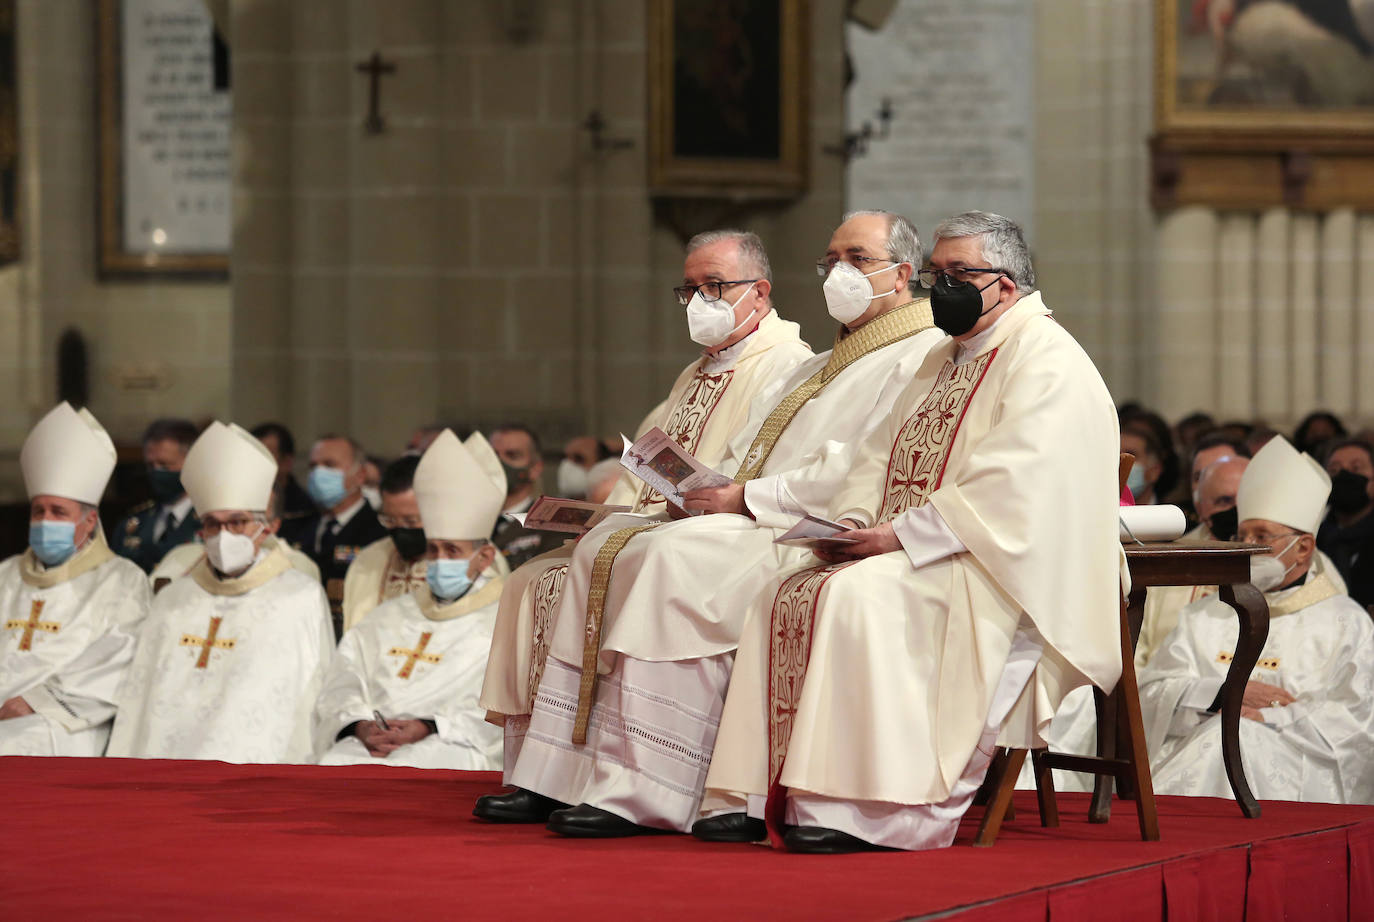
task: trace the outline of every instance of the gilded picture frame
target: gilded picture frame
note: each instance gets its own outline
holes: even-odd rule
[[[1291,4],[1257,3],[1236,8],[1219,0],[1155,0],[1155,115],[1157,139],[1182,148],[1251,151],[1323,150],[1340,151],[1374,149],[1374,63],[1351,68],[1345,75],[1327,65],[1346,57],[1356,64],[1369,42],[1353,22],[1315,20]],[[1304,59],[1296,48],[1287,54],[1272,41],[1301,42],[1319,51]],[[1262,29],[1268,44],[1258,41]]]
[[[125,131],[124,90],[127,71],[122,39],[126,0],[98,0],[95,4],[98,84],[97,95],[98,175],[97,266],[99,277],[109,279],[166,276],[200,279],[221,279],[227,277],[229,269],[229,249],[227,244],[208,251],[203,247],[181,251],[173,240],[165,247],[154,249],[133,247],[126,235],[125,217],[127,209],[135,206],[126,199],[125,177],[130,153]]]
[[[806,0],[648,0],[648,177],[652,194],[663,197],[752,199],[783,199],[798,195],[807,188],[809,6]]]

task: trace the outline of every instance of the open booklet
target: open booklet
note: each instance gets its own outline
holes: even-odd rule
[[[857,543],[857,539],[844,537],[843,533],[850,530],[848,526],[808,514],[800,520],[788,531],[776,539],[773,543],[793,547],[804,547],[813,548],[823,545]]]
[[[654,427],[633,443],[622,434],[623,446],[621,465],[680,508],[684,503],[683,493],[700,488],[725,486],[733,483],[731,479],[703,465],[670,437],[660,427]]]
[[[522,526],[532,529],[582,534],[588,531],[612,514],[631,511],[629,506],[600,504],[577,500],[541,496],[521,519]]]

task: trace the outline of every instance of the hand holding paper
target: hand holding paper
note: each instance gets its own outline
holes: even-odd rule
[[[707,487],[723,487],[734,483],[731,479],[703,465],[657,426],[632,443],[622,434],[624,447],[620,464],[673,503],[686,509],[684,492]]]

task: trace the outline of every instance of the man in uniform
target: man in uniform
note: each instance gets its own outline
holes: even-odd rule
[[[279,514],[284,521],[312,515],[316,508],[307,492],[302,488],[294,476],[295,450],[294,436],[288,428],[278,422],[265,422],[253,428],[251,432],[273,455],[277,461],[279,470],[276,485],[276,491],[279,498]]]
[[[151,573],[168,551],[193,539],[199,526],[191,502],[181,484],[180,473],[187,452],[199,433],[190,420],[165,418],[150,423],[143,436],[142,443],[151,501],[134,508],[116,527],[113,538],[115,553],[132,560],[147,573]]]
[[[502,514],[494,527],[491,538],[511,569],[515,569],[531,559],[561,545],[565,537],[557,533],[525,528],[512,514],[527,513],[540,493],[539,487],[544,467],[540,442],[531,428],[521,423],[509,423],[492,430],[490,443],[500,459],[507,479],[507,494]]]

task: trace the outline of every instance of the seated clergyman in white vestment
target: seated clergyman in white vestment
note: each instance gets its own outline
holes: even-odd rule
[[[158,593],[140,634],[136,656],[118,695],[119,712],[110,740],[108,755],[159,758],[214,759],[231,762],[309,762],[312,754],[310,716],[334,647],[327,600],[320,585],[292,567],[281,546],[268,547],[267,508],[278,466],[269,451],[241,427],[215,422],[201,434],[187,455],[181,478],[200,518],[206,559]]]
[[[1257,453],[1242,478],[1238,495],[1239,541],[1269,546],[1271,554],[1252,559],[1252,582],[1265,593],[1270,613],[1270,632],[1245,692],[1239,738],[1242,760],[1252,792],[1260,799],[1346,803],[1374,803],[1374,627],[1364,608],[1333,585],[1329,570],[1316,572],[1315,536],[1330,492],[1331,480],[1320,464],[1276,436]],[[1139,678],[1156,793],[1232,797],[1221,755],[1219,693],[1235,649],[1238,627],[1234,611],[1213,596],[1184,609],[1176,626]]]
[[[735,230],[716,230],[694,236],[687,244],[682,287],[675,289],[678,302],[687,308],[687,332],[705,350],[681,372],[664,400],[649,412],[636,431],[636,438],[655,426],[663,430],[709,468],[721,469],[731,440],[747,423],[752,400],[813,355],[801,338],[798,324],[780,319],[771,301],[771,270],[766,252],[756,234]],[[491,722],[504,726],[506,782],[518,756],[547,652],[549,623],[558,603],[574,544],[569,542],[518,567],[507,582],[502,598],[481,700]],[[618,461],[610,461],[623,476],[602,502],[628,506],[642,515],[662,515],[664,498],[619,467]]]
[[[414,471],[414,495],[427,539],[427,585],[423,588],[381,604],[344,634],[314,711],[320,764],[378,763],[429,768],[488,770],[500,767],[502,731],[487,721],[477,701],[504,579],[493,563],[501,556],[489,539],[506,496],[506,479],[499,459],[480,433],[475,433],[464,443],[446,429],[430,445]]]
[[[343,628],[345,633],[385,601],[409,595],[425,587],[427,570],[426,539],[413,487],[413,479],[419,456],[408,455],[391,463],[383,473],[379,486],[381,501],[379,520],[389,533],[363,548],[349,565],[345,577],[343,593]]]
[[[1034,286],[1034,273],[1020,228],[1000,216],[973,211],[938,226],[927,279],[935,322],[953,337],[936,346],[881,428],[863,445],[829,516],[854,523],[853,542],[819,550],[831,564],[796,571],[746,624],[695,833],[710,840],[758,838],[765,820],[775,842],[797,851],[836,852],[878,847],[916,849],[948,846],[985,773],[995,744],[1033,748],[1066,692],[1082,684],[1113,688],[1121,669],[1117,623],[1123,560],[1117,532],[1118,421],[1109,393],[1087,354],[1052,317]]]
[[[912,299],[910,283],[922,256],[915,230],[905,218],[882,211],[850,214],[833,234],[819,268],[823,298],[838,326],[833,350],[810,359],[755,399],[750,421],[732,442],[722,472],[734,476],[734,484],[686,494],[690,517],[613,516],[577,543],[551,632],[551,643],[524,746],[510,779],[521,791],[479,802],[478,815],[511,820],[509,810],[493,816],[488,808],[522,802],[535,807],[520,819],[539,820],[558,804],[575,805],[547,816],[550,830],[577,837],[632,835],[654,829],[688,831],[695,821],[738,638],[751,602],[774,585],[779,571],[808,553],[773,541],[805,513],[823,513],[849,467],[852,449],[886,419],[897,397],[942,334],[934,328],[926,301]]]
[[[87,410],[75,411],[64,401],[47,414],[30,433],[21,451],[20,462],[30,503],[29,549],[0,565],[0,755],[100,756],[105,750],[120,680],[133,657],[138,627],[147,615],[151,595],[145,573],[136,565],[110,551],[100,526],[97,507],[117,459],[111,439]]]

